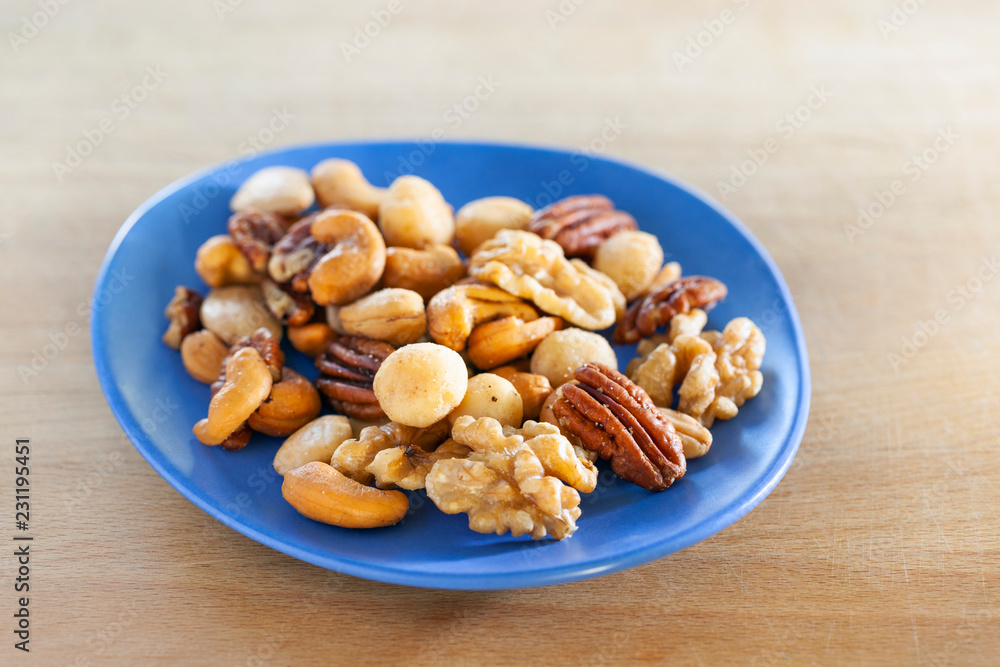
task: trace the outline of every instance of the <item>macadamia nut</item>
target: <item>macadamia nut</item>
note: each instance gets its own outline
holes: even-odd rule
[[[387,245],[420,248],[433,244],[450,244],[455,230],[452,208],[433,184],[417,176],[406,175],[398,178],[390,185],[388,192],[380,207],[378,222]]]
[[[424,428],[446,417],[464,399],[468,385],[468,372],[464,361],[458,353],[443,346],[432,343],[417,343],[401,348],[387,357],[375,375],[373,385],[375,396],[386,415],[392,420],[405,425]]]
[[[609,342],[601,335],[575,328],[552,332],[537,346],[531,361],[531,372],[547,377],[553,386],[557,387],[572,379],[575,370],[584,363],[595,362],[617,370],[618,364],[617,357]]]
[[[477,419],[488,417],[495,419],[503,425],[518,428],[523,424],[523,404],[521,396],[510,381],[490,373],[484,373],[472,377],[468,382],[468,386],[465,396],[457,408],[448,415],[449,422],[454,425],[454,421],[465,414]]]
[[[515,198],[503,196],[495,196],[474,200],[461,207],[457,213],[455,221],[456,226],[455,235],[461,249],[468,257],[483,242],[492,238],[500,229],[525,229],[535,211],[531,206]]]
[[[594,260],[594,268],[612,278],[629,302],[644,293],[650,286],[660,270],[664,256],[662,248],[656,236],[642,231],[623,231],[611,237],[598,248]]]

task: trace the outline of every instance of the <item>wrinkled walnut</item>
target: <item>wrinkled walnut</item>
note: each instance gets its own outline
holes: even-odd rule
[[[632,304],[614,332],[614,341],[619,344],[635,343],[641,338],[651,335],[661,326],[666,325],[676,315],[688,312],[694,308],[708,310],[727,295],[727,288],[723,283],[712,278],[700,276],[692,276],[675,280],[664,287],[649,293]]]
[[[166,307],[164,314],[169,321],[168,327],[162,337],[164,343],[174,349],[179,349],[184,338],[195,331],[201,328],[200,311],[203,300],[198,292],[187,287],[177,286],[173,297]]]
[[[412,446],[399,446],[381,450],[376,454],[366,470],[373,475],[377,488],[388,488],[397,487],[409,490],[424,489],[427,474],[435,463],[441,460],[465,458],[472,451],[468,447],[448,439],[431,452]]]
[[[275,214],[253,209],[233,213],[228,222],[228,230],[230,236],[237,247],[249,261],[253,270],[257,272],[263,272],[267,269],[273,246],[284,236],[286,231],[284,222]]]
[[[465,276],[466,268],[455,249],[450,246],[437,244],[428,246],[421,250],[402,247],[387,247],[385,268],[382,278],[382,286],[402,288],[417,292],[426,300],[430,300],[433,296],[452,285]]]
[[[580,438],[583,446],[611,462],[612,470],[622,478],[649,490],[664,490],[685,474],[686,466],[682,442],[670,421],[657,411],[645,391],[615,370],[589,363],[578,368],[575,374],[577,383],[563,385],[561,398],[552,406],[560,427]]]
[[[530,354],[553,333],[563,328],[563,321],[556,317],[542,317],[527,322],[517,317],[505,317],[478,325],[468,339],[468,357],[477,368],[487,370]]]
[[[548,460],[554,441],[561,441],[563,448],[551,456],[561,464],[572,465],[574,460],[582,466],[568,442],[551,427],[549,433],[525,436],[512,429],[505,432],[497,420],[486,418],[478,420],[466,416],[459,419],[453,427],[452,438],[473,450],[466,459],[446,459],[435,463],[426,477],[427,496],[447,514],[468,513],[470,528],[476,532],[503,534],[509,530],[515,537],[529,533],[536,540],[550,535],[557,540],[570,536],[576,531],[576,520],[580,515],[578,491],[546,471],[542,459],[530,444],[530,440],[540,437],[546,440],[538,445]],[[530,421],[526,428],[542,426]]]
[[[634,218],[626,212],[615,210],[614,205],[607,197],[600,195],[579,195],[569,197],[554,203],[536,212],[528,225],[528,230],[546,239],[553,240],[561,246],[568,257],[592,257],[600,245],[619,232],[638,229]]]
[[[335,451],[330,462],[332,466],[345,475],[363,484],[370,484],[375,477],[367,469],[378,453],[384,450],[397,447],[411,447],[427,452],[432,451],[448,437],[449,426],[446,421],[440,421],[426,428],[416,428],[393,422],[378,426],[371,426],[362,430],[358,438],[345,440]]]
[[[469,275],[497,285],[508,292],[532,301],[543,311],[563,318],[581,328],[595,330],[606,328],[616,321],[618,305],[624,305],[624,297],[610,278],[592,269],[581,261],[569,262],[558,244],[543,240],[533,233],[515,230],[501,230],[494,238],[482,244],[470,260]]]
[[[281,284],[289,284],[296,292],[308,292],[308,273],[320,258],[330,249],[318,241],[311,233],[312,223],[316,216],[308,216],[293,224],[282,238],[273,245],[267,265],[267,271],[272,280]]]
[[[373,379],[381,364],[395,349],[387,343],[351,336],[337,336],[314,362],[321,374],[315,385],[329,400],[334,409],[341,413],[361,420],[372,421],[384,416],[373,391]]]
[[[495,286],[481,283],[464,283],[452,286],[435,295],[430,301],[427,308],[429,331],[433,339],[440,344],[457,351],[464,350],[468,339],[474,328],[486,322],[506,317],[515,317],[527,322],[539,319],[538,311],[529,303]]]
[[[311,321],[315,312],[315,305],[308,294],[296,292],[288,286],[280,285],[269,279],[264,279],[261,284],[262,295],[265,303],[272,314],[280,321],[291,326],[299,326]]]

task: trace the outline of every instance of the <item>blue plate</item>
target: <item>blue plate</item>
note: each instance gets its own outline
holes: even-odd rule
[[[809,363],[799,321],[785,281],[761,245],[738,220],[689,186],[640,167],[555,149],[487,143],[389,141],[315,144],[279,150],[203,171],[164,188],[130,216],[112,242],[96,282],[92,313],[92,345],[99,380],[114,414],[133,444],[157,472],[190,501],[226,525],[259,542],[310,563],[355,576],[413,586],[462,589],[502,589],[560,583],[594,577],[652,561],[701,541],[743,517],[773,489],[792,462],[806,426],[810,395]],[[197,247],[210,236],[225,232],[229,200],[237,185],[260,167],[286,164],[306,169],[331,156],[358,162],[373,184],[384,185],[398,174],[413,172],[433,182],[456,209],[468,201],[490,195],[511,195],[539,207],[570,194],[604,193],[636,218],[643,230],[658,234],[669,259],[680,261],[686,274],[711,274],[729,285],[729,297],[710,313],[709,327],[720,328],[732,317],[748,316],[760,325],[767,337],[763,391],[728,422],[717,422],[710,454],[689,462],[687,475],[666,492],[651,493],[618,479],[604,466],[596,492],[584,495],[578,532],[562,542],[477,534],[468,529],[466,515],[444,515],[420,492],[411,493],[411,512],[400,526],[358,532],[320,524],[300,516],[281,498],[281,481],[270,465],[279,440],[255,434],[249,446],[238,453],[201,445],[192,435],[191,426],[206,414],[210,390],[187,375],[178,354],[159,341],[166,324],[162,312],[178,284],[205,289],[192,266]],[[310,360],[288,349],[288,364],[314,378]],[[635,352],[632,346],[619,348],[622,369]]]

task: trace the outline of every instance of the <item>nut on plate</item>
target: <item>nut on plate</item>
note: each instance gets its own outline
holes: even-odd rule
[[[348,334],[384,341],[396,346],[417,342],[427,331],[427,318],[422,297],[414,291],[398,288],[384,288],[339,309],[338,314],[339,321],[344,331]]]
[[[211,287],[221,287],[233,284],[247,284],[259,281],[260,275],[254,271],[248,259],[228,234],[212,236],[200,246],[196,254],[195,269],[199,276]]]
[[[291,434],[276,452],[273,462],[273,467],[280,476],[293,469],[314,461],[327,463],[341,443],[352,438],[353,434],[351,425],[347,417],[336,415],[326,415],[314,419]]]
[[[409,506],[407,496],[399,491],[376,489],[351,480],[326,463],[314,461],[286,472],[282,486],[282,495],[299,513],[315,521],[348,528],[370,528],[388,526],[397,523],[405,516]]]
[[[649,490],[664,490],[685,474],[686,466],[682,442],[670,421],[657,410],[645,392],[623,375],[601,365],[589,363],[580,367],[575,373],[576,382],[562,387],[562,397],[554,403],[553,410],[561,428],[577,436],[585,447],[611,462],[612,470],[622,478]]]
[[[456,352],[446,347],[432,343],[415,343],[401,348],[388,356],[376,372],[373,382],[373,390],[380,406],[391,420],[411,426],[426,427],[444,418],[462,401],[468,386],[468,370],[462,357]]]
[[[595,362],[617,370],[618,359],[615,351],[604,337],[596,333],[574,328],[569,328],[553,333],[542,341],[536,349],[530,363],[531,372],[547,377],[553,387],[557,387],[571,380],[576,369],[587,362]]]
[[[168,327],[162,337],[164,343],[174,349],[179,349],[184,338],[201,327],[200,311],[203,301],[201,295],[196,291],[183,286],[177,286],[173,297],[166,307],[164,314],[169,321]]]
[[[592,257],[600,245],[619,232],[637,229],[637,223],[630,214],[615,209],[614,204],[604,195],[572,195],[535,212],[526,229],[545,239],[555,241],[563,248],[567,257]]]
[[[414,291],[421,295],[427,301],[465,276],[466,268],[455,249],[446,245],[436,244],[420,249],[401,247],[387,247],[385,267],[382,277],[382,286],[387,287],[403,288]]]
[[[394,180],[380,206],[378,222],[387,245],[420,248],[434,244],[450,244],[455,228],[452,208],[446,201],[438,189],[428,181],[414,175],[403,175]]]
[[[182,362],[189,374],[198,381],[211,386],[218,378],[230,349],[214,334],[206,329],[202,329],[184,337],[181,343],[180,350]]]
[[[468,357],[477,368],[487,370],[507,363],[530,354],[552,333],[562,329],[564,323],[559,317],[541,317],[527,322],[517,317],[504,317],[488,322],[479,324],[468,338]]]
[[[216,334],[226,345],[232,345],[242,338],[253,334],[257,329],[264,327],[280,340],[282,333],[282,326],[273,316],[265,305],[260,287],[256,285],[232,285],[214,289],[208,293],[200,307],[200,315],[202,326]]]
[[[385,416],[373,390],[373,381],[376,373],[386,358],[395,351],[394,347],[386,343],[353,336],[337,336],[314,362],[321,375],[316,381],[316,386],[329,400],[334,409],[350,417],[368,421],[372,421]]]
[[[207,445],[220,445],[237,430],[241,428],[249,417],[266,399],[270,393],[272,382],[271,373],[258,351],[251,346],[239,350],[231,356],[225,367],[225,380],[219,391],[214,394],[209,405],[208,417],[199,421],[192,430],[200,442]]]
[[[727,288],[723,283],[713,278],[701,276],[691,276],[676,280],[657,290],[653,291],[631,304],[614,333],[614,341],[619,344],[637,343],[641,338],[652,335],[660,327],[668,324],[674,316],[689,312],[696,307],[707,311],[727,296]]]
[[[369,484],[376,478],[368,469],[377,455],[384,450],[396,448],[413,448],[426,452],[430,452],[447,439],[449,432],[449,424],[442,420],[426,428],[417,428],[393,422],[377,426],[371,426],[364,428],[356,439],[350,438],[344,441],[334,452],[330,460],[331,465],[346,476],[363,484]]]
[[[501,196],[491,196],[469,202],[459,209],[455,217],[456,228],[455,238],[460,249],[468,256],[483,242],[491,238],[502,229],[525,229],[530,221],[534,211],[530,205],[513,197]]]
[[[286,166],[274,166],[261,169],[250,176],[238,189],[230,201],[230,208],[234,211],[244,211],[252,208],[267,212],[288,216],[299,213],[313,204],[315,197],[308,175],[303,170]]]
[[[331,342],[335,339],[337,334],[328,324],[321,322],[312,322],[298,326],[288,326],[287,331],[289,341],[295,349],[312,358],[316,357],[323,353]]]
[[[321,409],[321,402],[317,391],[310,381],[290,368],[283,367],[280,381],[273,383],[270,393],[263,403],[248,417],[247,422],[251,429],[273,436],[286,436],[290,435],[317,417]]]
[[[341,209],[328,209],[316,215],[310,226],[311,234],[319,243],[330,247],[310,271],[308,279],[309,289],[315,302],[321,305],[342,305],[353,301],[368,292],[380,279],[385,265],[386,249],[385,243],[375,224],[363,214],[353,211]]]
[[[520,371],[513,365],[507,365],[489,371],[509,381],[521,396],[523,409],[523,419],[528,420],[538,420],[542,406],[553,390],[551,383],[545,376],[528,372]]]
[[[656,408],[672,423],[682,442],[685,459],[693,459],[707,454],[713,441],[713,437],[709,429],[692,416],[664,407]]]
[[[531,301],[543,311],[562,318],[579,327],[590,330],[600,330],[615,323],[620,308],[624,306],[624,297],[611,279],[578,260],[570,261],[564,256],[562,248],[556,242],[544,240],[530,232],[515,230],[501,230],[496,236],[480,245],[470,260],[469,272],[471,276],[496,285],[508,292]]]
[[[465,415],[478,419],[484,417],[491,417],[505,426],[518,427],[523,423],[523,401],[517,390],[511,382],[497,375],[490,373],[482,373],[469,378],[467,391],[461,402],[447,417],[449,423],[454,424],[457,419]]]
[[[438,293],[428,302],[427,313],[430,336],[438,343],[456,351],[464,350],[470,335],[476,327],[486,322],[512,316],[523,321],[533,321],[539,317],[538,311],[529,303],[493,285],[475,282],[457,284]]]
[[[248,260],[254,272],[261,273],[267,269],[273,248],[285,234],[286,226],[281,218],[275,214],[255,209],[249,209],[235,213],[229,218],[228,225],[229,235],[235,245]]]
[[[627,300],[630,301],[644,294],[650,287],[660,272],[664,257],[662,248],[656,236],[648,233],[635,230],[626,230],[614,235],[597,248],[593,263],[594,268],[612,278]]]
[[[359,211],[373,220],[377,219],[380,205],[387,193],[386,189],[373,186],[367,181],[358,165],[348,160],[332,158],[322,161],[313,167],[311,174],[312,184],[321,208],[344,208]]]
[[[459,459],[467,457],[471,450],[467,447],[449,439],[430,452],[415,446],[397,446],[379,451],[365,470],[374,476],[377,488],[391,488],[396,487],[409,490],[425,489],[427,474],[436,462],[446,459]]]
[[[294,291],[290,285],[280,285],[269,279],[264,279],[260,285],[262,294],[265,304],[273,315],[280,321],[291,326],[300,326],[311,321],[315,312],[315,304],[307,293]]]

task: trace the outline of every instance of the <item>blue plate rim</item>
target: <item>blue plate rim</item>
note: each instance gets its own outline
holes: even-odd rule
[[[805,433],[811,404],[811,377],[807,347],[796,305],[782,273],[763,245],[741,221],[702,190],[670,175],[624,159],[592,155],[589,159],[610,162],[664,181],[704,203],[728,222],[754,248],[774,277],[782,298],[788,305],[788,315],[793,331],[799,375],[799,389],[794,420],[780,455],[763,477],[764,483],[740,496],[739,501],[680,534],[633,551],[604,557],[582,569],[578,563],[509,574],[461,574],[441,575],[372,565],[363,561],[314,554],[241,524],[224,512],[216,510],[200,499],[194,491],[174,476],[148,451],[152,449],[142,429],[122,416],[130,414],[117,386],[112,380],[105,349],[94,342],[103,340],[102,320],[96,305],[112,261],[130,230],[155,205],[194,182],[226,166],[297,150],[326,149],[332,151],[349,146],[414,144],[430,140],[425,138],[382,138],[369,140],[321,141],[289,145],[209,166],[170,183],[143,202],[126,220],[115,235],[103,260],[95,281],[90,316],[91,348],[99,383],[114,416],[135,448],[158,474],[186,499],[223,524],[259,543],[303,561],[337,572],[380,582],[421,588],[467,590],[489,590],[527,588],[585,580],[645,564],[687,548],[725,529],[753,510],[781,481],[795,457]],[[575,155],[578,151],[558,146],[478,139],[450,139],[433,143]]]

